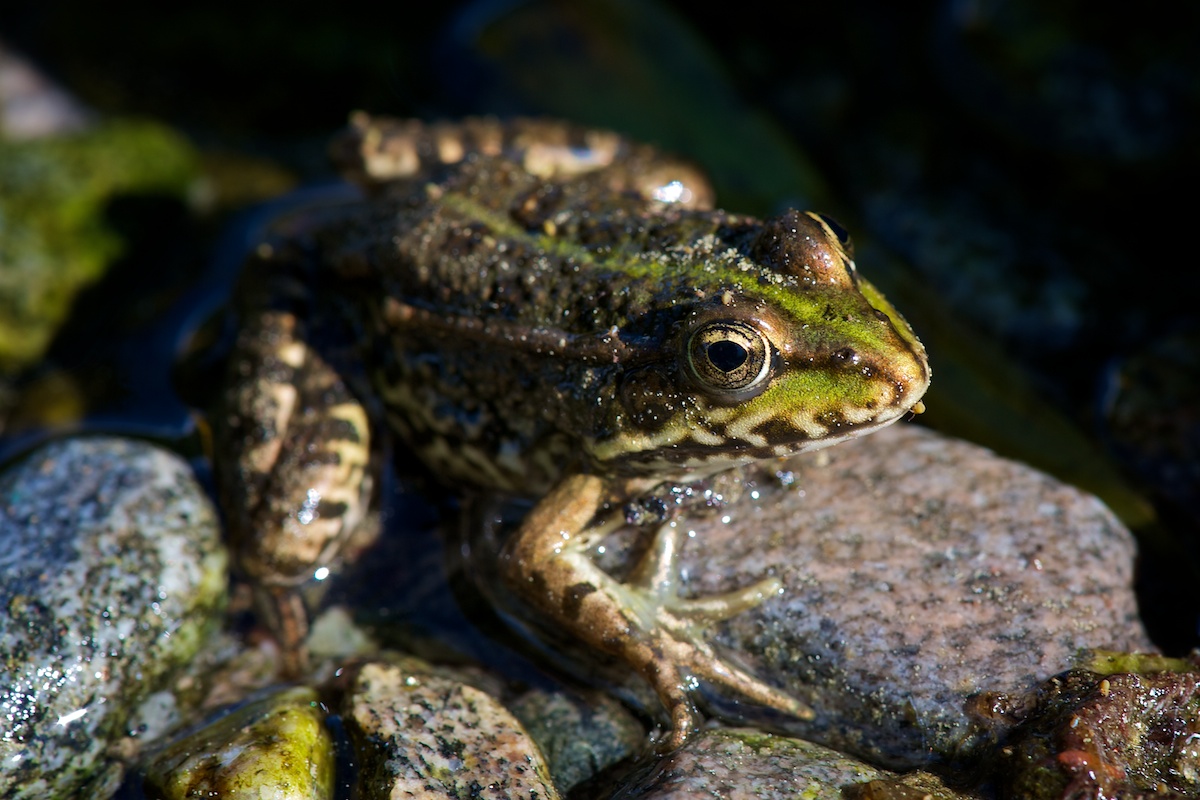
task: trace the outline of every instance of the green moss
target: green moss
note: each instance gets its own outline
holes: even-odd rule
[[[1103,675],[1112,675],[1122,673],[1144,674],[1159,672],[1169,672],[1180,673],[1197,671],[1197,664],[1186,659],[1166,657],[1160,654],[1130,653],[1102,650],[1088,650],[1081,654],[1079,668]]]
[[[205,796],[232,798],[272,797],[325,798],[331,796],[333,784],[333,743],[323,721],[324,715],[313,691],[307,688],[292,688],[249,704],[174,742],[150,760],[143,769],[147,794],[169,800]]]
[[[13,371],[38,360],[80,289],[97,280],[124,249],[119,235],[105,222],[105,209],[115,196],[126,194],[162,194],[182,196],[196,174],[196,157],[190,145],[175,133],[155,123],[138,121],[111,121],[81,133],[27,141],[0,141],[0,373]]]

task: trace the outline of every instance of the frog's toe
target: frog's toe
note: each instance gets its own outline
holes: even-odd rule
[[[645,631],[654,643],[653,649],[664,656],[647,676],[656,687],[661,700],[671,714],[674,732],[666,744],[683,740],[694,727],[694,711],[684,686],[691,682],[681,674],[704,679],[733,691],[749,700],[803,719],[812,719],[813,711],[806,704],[718,657],[706,642],[705,631],[711,624],[723,621],[756,607],[782,592],[782,583],[777,577],[767,577],[745,587],[724,593],[691,598],[678,597],[680,582],[678,558],[682,537],[681,529],[673,522],[660,527],[626,583],[615,585],[613,591],[630,622]]]
[[[749,586],[725,593],[689,599],[679,598],[680,579],[678,559],[682,538],[681,529],[674,521],[659,527],[651,544],[644,553],[625,585],[627,593],[639,594],[647,606],[667,609],[672,616],[695,626],[701,626],[725,620],[756,607],[782,591],[782,583],[776,577],[767,577]]]
[[[671,661],[660,661],[653,675],[648,676],[653,684],[660,701],[667,710],[670,718],[670,727],[665,737],[658,742],[657,749],[665,753],[680,748],[695,731],[701,719],[688,691],[691,682],[676,663]]]
[[[689,672],[694,676],[730,690],[750,701],[804,720],[811,720],[815,715],[814,710],[805,703],[784,691],[765,682],[756,676],[720,658],[706,645],[697,645],[688,665]]]
[[[649,650],[657,654],[653,663],[644,665],[643,672],[655,688],[660,700],[670,713],[672,720],[672,735],[664,747],[671,748],[671,742],[681,743],[694,729],[698,719],[689,695],[697,679],[706,681],[731,692],[751,702],[805,720],[813,719],[815,712],[807,704],[740,667],[720,657],[702,637],[698,630],[675,617],[664,608],[658,616],[657,629],[649,638]]]
[[[782,590],[782,584],[778,578],[768,577],[746,587],[725,593],[693,598],[665,598],[662,605],[674,616],[700,626],[722,621],[757,607],[771,597],[779,595]]]
[[[674,596],[678,589],[679,578],[677,561],[681,542],[681,534],[677,522],[673,521],[659,526],[648,548],[643,554],[629,576],[626,585],[656,600],[659,604]]]
[[[651,601],[653,605],[670,609],[673,615],[698,624],[719,622],[756,607],[769,598],[780,593],[782,585],[777,578],[769,577],[747,587],[726,593],[691,599],[681,599],[677,596],[681,584],[678,558],[682,542],[682,530],[674,520],[659,527],[650,545],[643,554],[625,584],[631,590]]]

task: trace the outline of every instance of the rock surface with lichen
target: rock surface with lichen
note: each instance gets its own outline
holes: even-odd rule
[[[178,667],[192,658],[219,616],[225,593],[227,563],[213,507],[184,462],[176,456],[139,441],[99,437],[62,440],[37,450],[0,476],[0,675],[0,798],[106,797],[119,783],[124,765],[111,755],[132,734],[125,724],[134,707]]]
[[[268,797],[278,800],[326,800],[333,795],[334,765],[334,744],[325,722],[326,711],[315,691],[307,687],[294,687],[269,694],[236,708],[180,736],[152,756],[143,767],[143,788],[153,797],[163,800],[182,800],[199,797],[219,797],[228,800],[253,800]]]

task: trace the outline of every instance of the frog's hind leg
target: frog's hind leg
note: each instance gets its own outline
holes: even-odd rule
[[[328,565],[362,524],[370,502],[373,482],[370,466],[370,436],[367,413],[335,370],[307,342],[304,322],[288,311],[266,310],[247,319],[234,350],[222,410],[213,420],[218,458],[217,481],[230,530],[231,541],[240,570],[254,583],[262,614],[282,648],[284,672],[298,673],[304,666],[303,640],[307,632],[307,615],[298,590],[321,567]]]
[[[715,597],[687,600],[677,598],[678,583],[674,562],[679,543],[678,532],[665,525],[627,583],[620,583],[595,565],[586,551],[613,528],[591,524],[603,498],[603,481],[593,476],[579,475],[566,478],[535,506],[508,545],[504,554],[507,576],[519,593],[591,646],[623,659],[649,682],[669,713],[673,730],[665,745],[675,747],[683,743],[697,725],[698,715],[688,693],[692,677],[700,677],[732,689],[748,699],[805,719],[813,715],[805,704],[718,657],[703,636],[703,626],[751,608],[778,591],[779,583],[771,577],[746,589]]]

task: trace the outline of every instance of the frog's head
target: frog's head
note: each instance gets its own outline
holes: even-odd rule
[[[631,474],[706,473],[749,461],[823,447],[874,430],[922,408],[920,401],[929,384],[930,370],[924,348],[904,319],[873,286],[857,274],[848,236],[837,222],[816,213],[791,211],[763,223],[735,259],[705,266],[704,273],[715,280],[692,301],[675,306],[676,319],[654,357],[630,366],[620,374],[608,434],[592,443],[592,456],[602,469]]]

